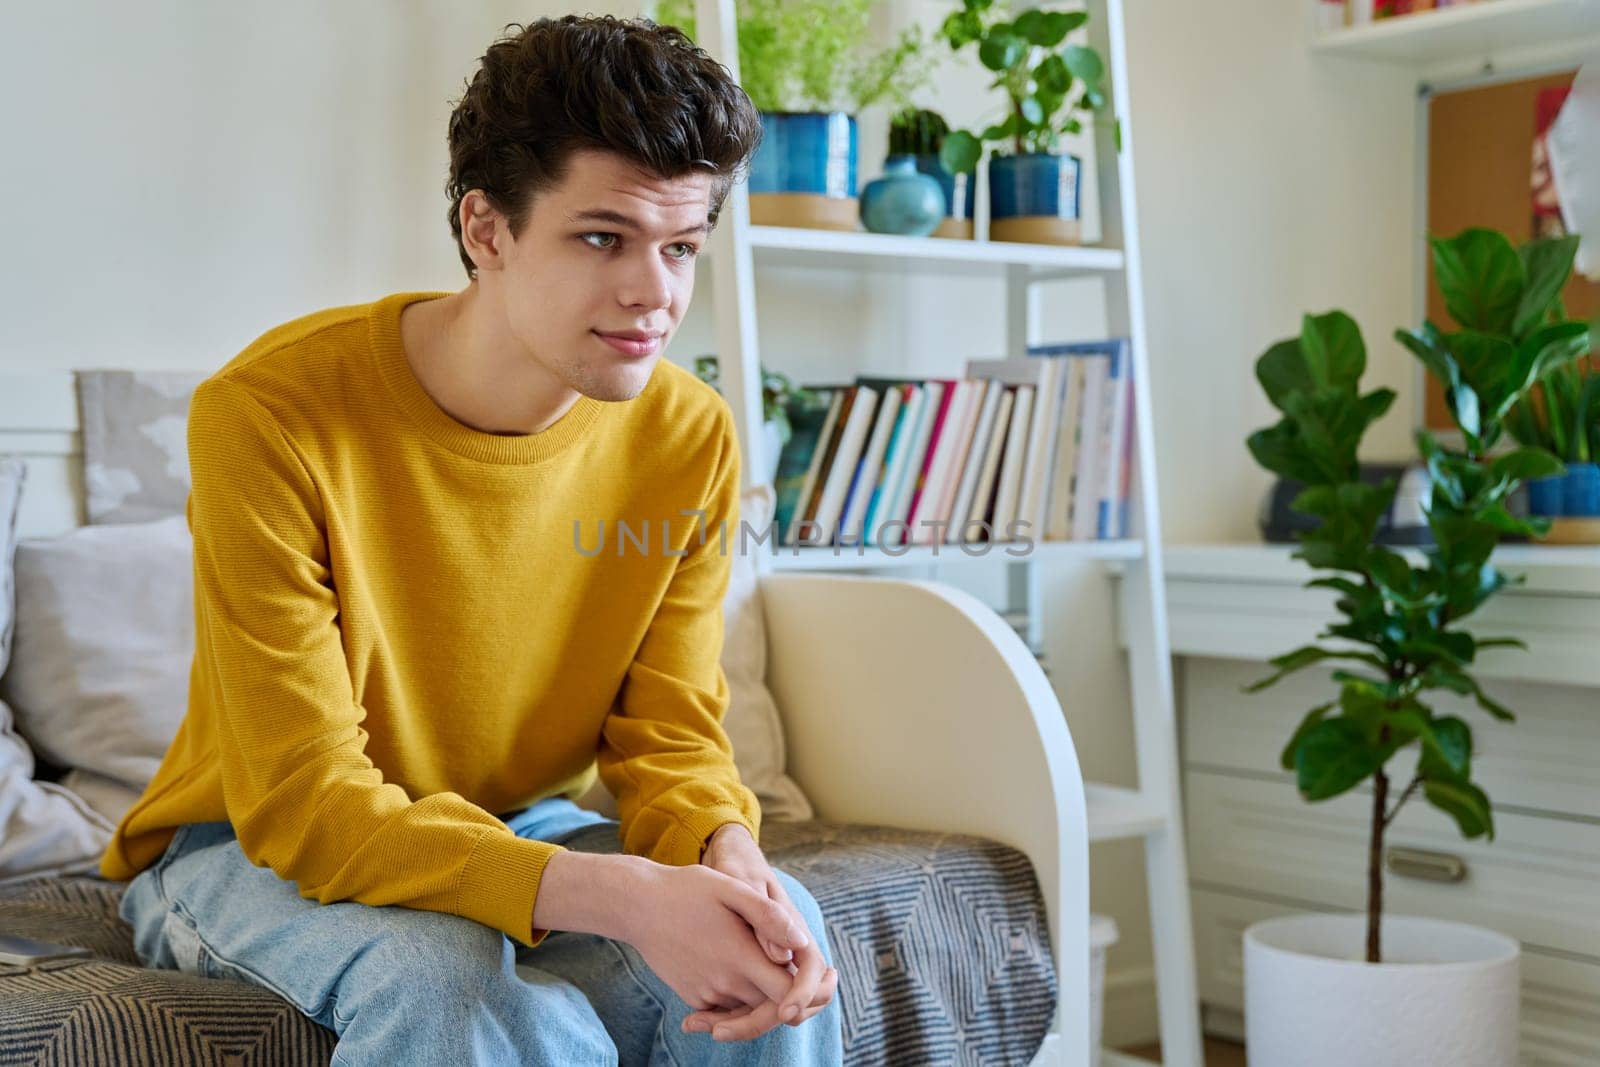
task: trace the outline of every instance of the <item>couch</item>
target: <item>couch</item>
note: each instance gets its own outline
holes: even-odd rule
[[[774,573],[766,561],[740,564],[725,612],[729,632],[724,657],[735,705],[743,704],[735,675],[754,668],[778,738],[760,768],[740,768],[767,809],[761,841],[770,859],[805,884],[821,905],[840,972],[847,1062],[854,1064],[1089,1064],[1091,1056],[1087,830],[1082,782],[1070,737],[1050,685],[1018,636],[989,608],[967,594],[935,583],[862,576]],[[265,989],[237,982],[142,968],[116,908],[122,887],[80,867],[0,880],[0,930],[90,947],[94,957],[0,969],[0,1063],[326,1063],[335,1038]],[[0,377],[0,443],[26,403],[31,426],[55,403],[60,421],[84,419],[85,469],[118,447],[105,437],[107,411],[85,401],[82,375],[71,407],[59,402],[63,382]],[[96,481],[69,456],[30,464],[27,494],[36,497],[19,561],[83,531],[36,517],[62,514],[61,497]],[[50,711],[33,710],[46,765],[36,777],[67,793],[74,784],[103,807],[90,784],[111,781],[51,740]],[[0,689],[48,653],[31,634],[26,573],[19,571],[16,654]],[[730,727],[737,754],[756,728],[745,712],[742,733]],[[89,378],[106,395],[120,378]],[[591,794],[582,803],[605,811],[607,797]],[[150,523],[161,508],[122,521]]]

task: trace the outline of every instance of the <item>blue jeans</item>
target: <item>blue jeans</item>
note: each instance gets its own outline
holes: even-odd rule
[[[454,1064],[584,1066],[595,1065],[838,1065],[843,1063],[839,999],[798,1027],[781,1025],[754,1041],[717,1043],[709,1034],[685,1034],[679,1026],[691,1009],[626,942],[571,931],[553,931],[539,947],[530,950],[499,931],[464,917],[396,906],[375,907],[351,901],[323,904],[300,896],[295,884],[249,862],[226,821],[182,826],[161,858],[129,882],[119,909],[133,929],[136,952],[146,966],[264,986],[340,1037],[331,1063],[348,1067]],[[516,835],[594,853],[620,852],[619,824],[554,797],[506,818]],[[822,918],[813,897],[791,875],[777,874],[831,964]]]

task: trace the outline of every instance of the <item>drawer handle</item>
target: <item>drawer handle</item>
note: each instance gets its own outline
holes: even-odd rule
[[[1391,847],[1386,851],[1386,869],[1395,875],[1445,883],[1459,883],[1465,879],[1467,872],[1466,864],[1460,857],[1447,853],[1413,848]]]

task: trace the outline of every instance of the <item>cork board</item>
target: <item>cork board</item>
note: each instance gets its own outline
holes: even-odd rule
[[[1532,164],[1534,139],[1541,91],[1570,87],[1576,70],[1552,75],[1439,93],[1429,99],[1427,224],[1429,236],[1451,236],[1472,225],[1499,229],[1519,244],[1529,239],[1533,229]],[[1600,284],[1575,276],[1564,292],[1567,311],[1573,318],[1600,314]],[[1427,375],[1424,422],[1432,430],[1454,429],[1439,383]],[[1427,318],[1446,330],[1454,328],[1434,279],[1430,254],[1427,266]]]

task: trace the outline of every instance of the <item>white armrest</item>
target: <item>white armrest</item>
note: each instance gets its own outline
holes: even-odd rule
[[[1045,899],[1060,985],[1057,1023],[1067,1064],[1088,1064],[1089,1058],[1088,835],[1084,790],[1074,746],[1050,683],[1018,635],[991,609],[966,592],[932,582],[862,576],[767,574],[760,579],[769,646],[768,683],[781,711],[788,752],[788,770],[824,819],[985,836],[1016,848],[1031,859]]]

